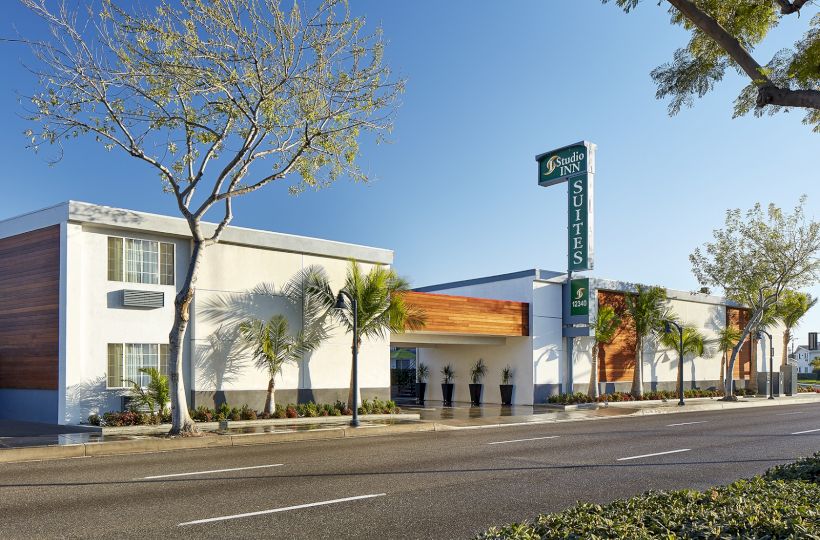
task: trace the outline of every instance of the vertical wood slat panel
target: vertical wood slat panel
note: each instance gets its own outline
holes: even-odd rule
[[[752,356],[751,352],[752,348],[751,342],[751,338],[747,338],[740,351],[736,360],[733,371],[733,378],[737,380],[748,380],[751,376],[751,360]],[[749,321],[750,314],[748,309],[726,307],[726,325],[733,327],[741,331]],[[731,355],[731,350],[727,358],[727,363]]]
[[[506,336],[529,336],[529,303],[517,302],[409,291],[401,294],[406,304],[423,312],[426,318],[425,325],[420,331],[464,334]]]
[[[598,365],[600,382],[631,382],[634,376],[635,358],[635,351],[637,339],[631,319],[626,310],[624,293],[612,291],[598,291],[598,307],[606,305],[612,306],[621,318],[622,323],[612,342],[608,344],[601,344],[599,348]]]
[[[6,238],[0,240],[0,331],[0,388],[37,389],[58,389],[59,325],[60,226],[57,225]]]

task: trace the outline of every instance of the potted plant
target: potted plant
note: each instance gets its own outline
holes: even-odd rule
[[[471,401],[472,406],[479,406],[481,402],[482,386],[481,381],[486,374],[487,368],[483,361],[480,357],[472,367],[470,373],[472,383],[469,386]]]
[[[511,405],[512,398],[513,384],[511,384],[513,373],[512,368],[508,365],[502,369],[501,376],[500,392],[502,404],[507,406]]]
[[[423,405],[425,396],[426,386],[426,381],[429,375],[429,369],[427,365],[421,362],[418,362],[417,373],[417,383],[416,381],[417,398],[418,404]]]
[[[448,364],[441,369],[442,378],[442,398],[444,405],[452,405],[452,401],[454,388],[454,384],[451,383],[454,378],[454,371],[451,365]]]

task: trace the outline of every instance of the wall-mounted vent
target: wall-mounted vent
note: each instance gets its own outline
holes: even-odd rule
[[[122,303],[124,307],[151,308],[159,308],[164,307],[164,293],[155,291],[129,290],[122,290]]]

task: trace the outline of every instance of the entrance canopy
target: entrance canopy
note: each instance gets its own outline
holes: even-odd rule
[[[405,303],[422,311],[426,316],[425,327],[421,330],[391,334],[391,345],[401,347],[427,347],[441,345],[503,345],[508,337],[524,337],[529,335],[529,307],[528,303],[418,292],[403,292]]]

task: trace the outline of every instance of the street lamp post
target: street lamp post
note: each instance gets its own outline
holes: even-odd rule
[[[352,418],[350,422],[350,427],[358,427],[360,424],[358,416],[358,360],[358,306],[357,299],[345,290],[341,290],[338,294],[336,301],[335,308],[341,310],[346,307],[345,297],[349,300],[352,313],[353,339],[352,348],[352,402],[351,406],[352,412]]]
[[[774,351],[773,342],[771,334],[765,331],[766,330],[759,329],[757,333],[757,338],[762,341],[764,345],[764,366],[765,364],[765,341],[762,336],[765,335],[769,338],[770,347],[769,362],[769,394],[768,399],[774,399],[773,392],[773,361]]]
[[[665,333],[671,333],[671,326],[675,326],[679,334],[679,352],[678,381],[678,387],[679,399],[678,406],[685,406],[684,397],[683,368],[684,356],[683,330],[681,326],[675,322],[670,320],[664,320],[665,328]]]

